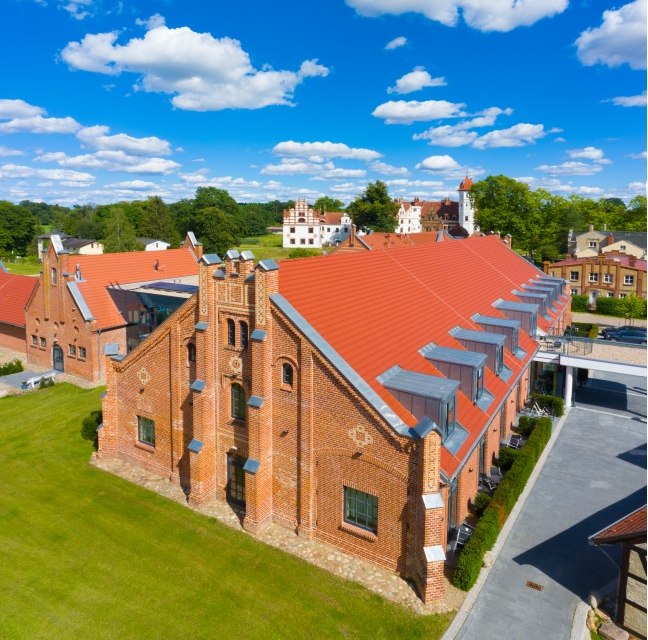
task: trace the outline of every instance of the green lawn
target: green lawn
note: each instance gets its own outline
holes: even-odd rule
[[[342,580],[160,496],[92,467],[88,462],[93,446],[80,436],[82,418],[99,408],[101,389],[85,390],[61,383],[52,388],[0,399],[0,468],[3,481],[0,496],[0,636],[4,639],[107,639],[294,638],[440,638],[452,615],[418,617],[353,583]]]
[[[17,274],[22,275],[38,275],[41,270],[41,266],[40,262],[35,263],[27,262],[11,262],[3,261],[9,273]]]
[[[241,242],[236,248],[238,251],[248,250],[252,251],[257,261],[262,259],[271,258],[276,260],[287,259],[291,249],[282,247],[283,237],[279,234],[269,234],[269,235],[245,238]]]

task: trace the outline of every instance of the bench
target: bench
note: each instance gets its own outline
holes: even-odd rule
[[[56,374],[54,373],[50,373],[40,376],[34,376],[26,380],[22,381],[21,386],[22,389],[33,389],[37,386],[40,385],[41,381],[48,381],[53,380]]]

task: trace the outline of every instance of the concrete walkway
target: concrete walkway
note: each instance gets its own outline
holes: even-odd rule
[[[465,618],[461,615],[443,639],[482,640],[557,640],[570,638],[576,607],[593,591],[601,588],[615,578],[616,570],[609,559],[587,543],[588,536],[645,503],[646,469],[646,379],[599,373],[584,387],[577,389],[576,406],[569,414],[528,496],[476,598],[467,598],[475,602]]]

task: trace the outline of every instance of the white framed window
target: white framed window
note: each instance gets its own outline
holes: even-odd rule
[[[571,271],[570,274],[570,280],[573,281],[578,281],[580,275],[578,271]]]
[[[625,251],[627,247],[625,246],[627,245],[620,245],[619,249],[623,251]]]
[[[613,275],[609,273],[605,273],[607,274],[603,274],[603,282],[606,283],[612,283],[613,281]]]
[[[579,293],[579,289],[577,288],[573,288],[572,286],[571,291],[571,295],[578,295]]]
[[[619,296],[621,298],[626,298],[627,296],[627,294],[625,293],[620,293]]]
[[[624,275],[624,285],[633,285],[634,283],[634,275]]]
[[[590,273],[589,276],[589,282],[592,283],[598,283],[599,279],[598,277],[598,273]]]
[[[597,241],[595,240],[589,240],[588,243],[588,247],[591,248],[597,248]]]

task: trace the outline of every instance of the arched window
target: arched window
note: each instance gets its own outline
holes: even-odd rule
[[[187,345],[187,359],[189,363],[195,363],[196,361],[196,347],[194,343],[190,341]]]
[[[282,384],[290,386],[294,385],[293,384],[293,367],[287,363],[282,364]]]
[[[248,326],[246,322],[241,321],[239,324],[240,334],[240,341],[241,347],[246,348],[248,345]]]
[[[228,341],[228,345],[235,346],[236,342],[236,332],[235,323],[232,319],[228,319],[227,321]]]
[[[52,268],[51,271],[51,281],[52,285],[56,285],[57,283],[57,270],[54,268]]]
[[[235,383],[231,385],[231,417],[240,420],[246,420],[246,402],[244,390],[240,384]]]

